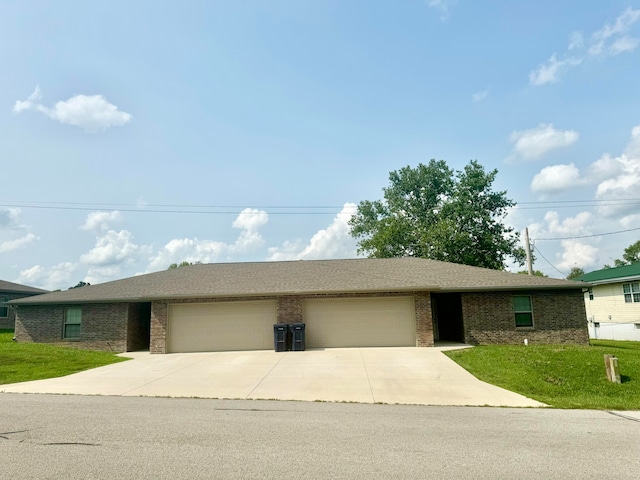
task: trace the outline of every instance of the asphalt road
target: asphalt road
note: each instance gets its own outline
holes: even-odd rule
[[[637,479],[640,471],[640,420],[605,412],[540,409],[410,406],[363,404],[262,401],[11,394],[0,394],[0,479],[247,479],[340,478],[391,479],[395,478],[486,479]]]

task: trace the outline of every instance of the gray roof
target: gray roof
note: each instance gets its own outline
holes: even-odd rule
[[[83,287],[12,301],[16,304],[70,303],[144,301],[159,299],[195,298],[348,292],[355,293],[393,291],[492,291],[496,290],[567,289],[583,288],[586,283],[532,276],[425,259],[407,257],[384,259],[317,260],[272,262],[200,264],[176,268],[105,283]]]
[[[19,284],[2,280],[0,280],[0,292],[22,293],[26,293],[39,294],[48,293],[48,291],[46,290]]]

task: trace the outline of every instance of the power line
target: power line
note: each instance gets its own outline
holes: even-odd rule
[[[553,268],[563,276],[563,278],[567,278],[567,274],[566,274],[561,271],[553,264],[548,260],[547,259],[534,244],[533,246],[535,251],[540,254],[541,257]]]
[[[535,241],[545,241],[564,240],[573,239],[590,238],[604,236],[612,235],[634,231],[640,230],[640,227],[630,229],[604,233],[587,235],[577,236],[566,237],[548,238],[536,238]]]

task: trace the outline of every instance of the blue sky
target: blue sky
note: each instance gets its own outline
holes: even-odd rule
[[[609,263],[640,237],[640,7],[640,1],[540,1],[532,2],[452,0],[348,1],[202,1],[162,2],[6,0],[0,3],[0,155],[4,180],[0,196],[0,278],[35,286],[64,289],[82,280],[95,283],[161,269],[181,260],[212,262],[355,257],[356,249],[346,223],[358,201],[380,199],[390,171],[436,158],[459,170],[472,159],[499,172],[495,186],[519,203],[505,221],[521,232],[527,226],[538,250],[535,268],[557,277],[578,265],[588,271]],[[628,233],[575,238],[624,230]]]

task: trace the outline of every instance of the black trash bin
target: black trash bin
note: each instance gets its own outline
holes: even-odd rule
[[[274,347],[276,352],[284,352],[290,349],[290,343],[289,326],[286,324],[274,324]]]
[[[289,325],[291,340],[291,351],[304,351],[306,347],[305,342],[305,323],[296,323]]]

